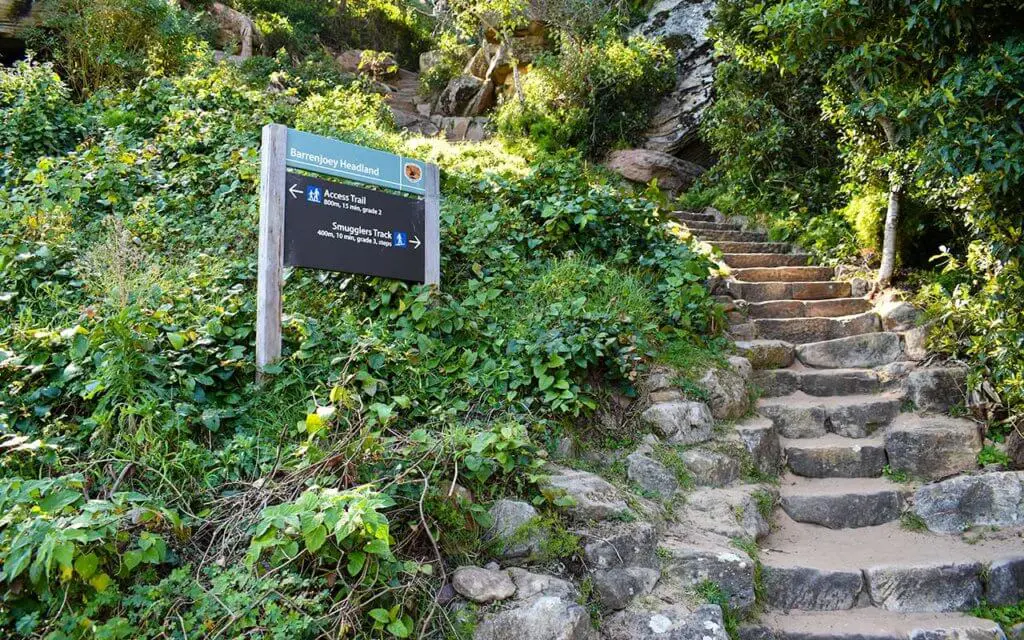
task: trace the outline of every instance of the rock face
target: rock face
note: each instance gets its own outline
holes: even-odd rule
[[[1005,527],[1024,525],[1024,472],[998,472],[971,476],[961,476],[922,487],[916,492],[914,510],[925,522],[930,530],[945,533],[957,533],[972,525]]]
[[[489,603],[507,599],[515,593],[516,587],[507,573],[500,571],[494,571],[477,567],[460,567],[455,572],[452,578],[452,585],[456,592],[470,600],[479,603]]]
[[[923,567],[875,567],[864,570],[869,595],[874,606],[893,611],[960,611],[969,609],[979,604],[982,594],[981,576],[984,566],[978,562],[961,563],[951,562],[943,565]]]
[[[671,401],[654,404],[641,414],[641,421],[661,438],[675,444],[695,444],[710,439],[713,427],[713,417],[708,406],[702,402],[680,401]]]
[[[477,96],[484,84],[482,80],[470,75],[463,75],[453,78],[439,96],[437,102],[437,112],[443,116],[465,116],[470,115],[468,112],[473,105]]]
[[[695,179],[703,173],[704,169],[700,166],[688,161],[682,160],[664,152],[646,149],[627,149],[610,152],[605,161],[605,166],[630,181],[645,184],[656,178],[660,188],[676,193],[684,191],[692,185]]]
[[[636,32],[649,36],[662,38],[664,43],[674,51],[676,60],[676,83],[670,94],[658,105],[645,136],[644,148],[668,153],[704,167],[710,166],[712,158],[709,149],[699,136],[699,126],[705,110],[711,104],[714,67],[712,43],[708,39],[706,33],[715,4],[714,0],[659,0],[651,10],[646,21],[637,28]]]

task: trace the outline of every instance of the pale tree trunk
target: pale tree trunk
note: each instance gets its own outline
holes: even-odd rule
[[[882,258],[877,280],[880,286],[885,287],[889,285],[893,276],[895,268],[897,233],[897,228],[900,212],[900,187],[893,179],[890,184],[888,206],[885,220],[882,251]]]
[[[898,173],[895,169],[890,171],[889,182],[889,198],[884,227],[882,253],[882,257],[877,279],[879,286],[885,287],[890,284],[895,270],[897,235],[897,227],[899,222],[902,184]],[[883,117],[880,122],[890,147],[894,152],[898,143],[897,134],[891,121]]]

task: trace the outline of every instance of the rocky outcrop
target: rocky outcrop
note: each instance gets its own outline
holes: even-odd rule
[[[664,152],[646,149],[626,149],[611,152],[605,160],[605,166],[630,181],[643,184],[656,180],[660,188],[675,193],[684,191],[691,186],[696,178],[703,173],[703,168],[691,162],[680,159]]]
[[[714,0],[659,0],[651,10],[646,21],[637,28],[638,33],[652,37],[658,37],[674,51],[676,59],[676,82],[670,94],[659,103],[645,136],[644,148],[667,153],[704,167],[710,166],[712,159],[709,149],[699,136],[699,126],[704,113],[711,102],[714,68],[713,47],[706,34],[711,14],[715,5]]]

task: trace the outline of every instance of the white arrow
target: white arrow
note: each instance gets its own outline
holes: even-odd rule
[[[421,244],[421,242],[418,238],[418,237],[414,235],[414,237],[411,242],[415,245],[413,246],[418,249]]]
[[[295,198],[302,194],[302,190],[300,189],[297,190],[297,184],[293,184],[288,190],[294,199]]]

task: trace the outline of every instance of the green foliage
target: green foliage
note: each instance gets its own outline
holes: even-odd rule
[[[55,73],[51,64],[36,65],[28,61],[18,61],[11,70],[0,75],[0,179],[7,180],[23,173],[33,165],[37,158],[66,150],[76,140],[77,114],[70,100],[68,88]]]
[[[188,60],[191,46],[204,35],[199,18],[176,3],[159,0],[54,0],[47,3],[40,25],[29,30],[27,41],[30,48],[52,57],[67,82],[77,94],[87,94],[106,86],[131,87],[149,72],[170,74],[182,71]]]
[[[340,3],[329,0],[308,0],[300,3],[287,0],[236,0],[233,4],[237,9],[252,16],[264,39],[262,46],[264,53],[272,55],[282,48],[298,55],[314,53],[323,44],[335,50],[354,49],[365,49],[394,52],[401,66],[415,69],[419,54],[430,47],[431,24],[428,18],[412,4],[395,0],[350,0]]]
[[[912,511],[909,510],[900,515],[900,526],[906,530],[920,532],[928,530],[927,523],[919,515]]]
[[[564,46],[559,55],[545,55],[536,60],[522,81],[522,99],[510,99],[501,106],[496,117],[498,130],[510,137],[527,136],[544,149],[554,150],[568,146],[575,146],[596,154],[616,145],[633,143],[646,127],[649,116],[660,96],[672,86],[674,75],[674,61],[668,49],[648,39],[633,37],[624,42],[613,35],[577,46]]]
[[[1011,464],[1011,459],[1007,453],[993,445],[985,445],[978,454],[978,464],[982,466],[993,464],[1009,467]]]
[[[909,477],[905,471],[892,468],[891,466],[887,464],[882,468],[883,476],[890,480],[891,482],[900,483],[905,483],[909,481]]]
[[[80,105],[61,98],[52,111],[72,137],[50,146],[45,136],[26,145],[0,193],[0,308],[9,322],[0,324],[0,459],[5,517],[0,521],[0,558],[13,586],[0,597],[0,630],[21,635],[156,638],[176,634],[238,636],[259,632],[282,638],[352,635],[416,636],[437,591],[436,551],[459,558],[477,554],[486,501],[505,494],[560,505],[536,487],[547,439],[597,408],[609,383],[629,391],[655,349],[660,326],[674,326],[681,341],[714,331],[715,307],[703,286],[712,263],[664,227],[656,202],[624,191],[574,153],[526,158],[494,145],[458,145],[397,135],[379,97],[358,82],[338,87],[324,59],[257,58],[237,69],[200,53],[181,75],[151,73],[130,89],[98,91]],[[253,343],[259,131],[270,120],[435,161],[443,166],[443,288],[301,270],[289,271],[285,288],[284,356],[261,387],[254,384]],[[35,64],[0,71],[0,86],[48,87],[53,73]],[[572,554],[579,541],[553,528],[551,554]],[[0,118],[14,118],[23,103],[16,100],[0,107]]]
[[[984,602],[970,611],[971,615],[995,621],[1004,631],[1009,632],[1015,625],[1024,622],[1024,601],[1014,605],[994,606]]]

